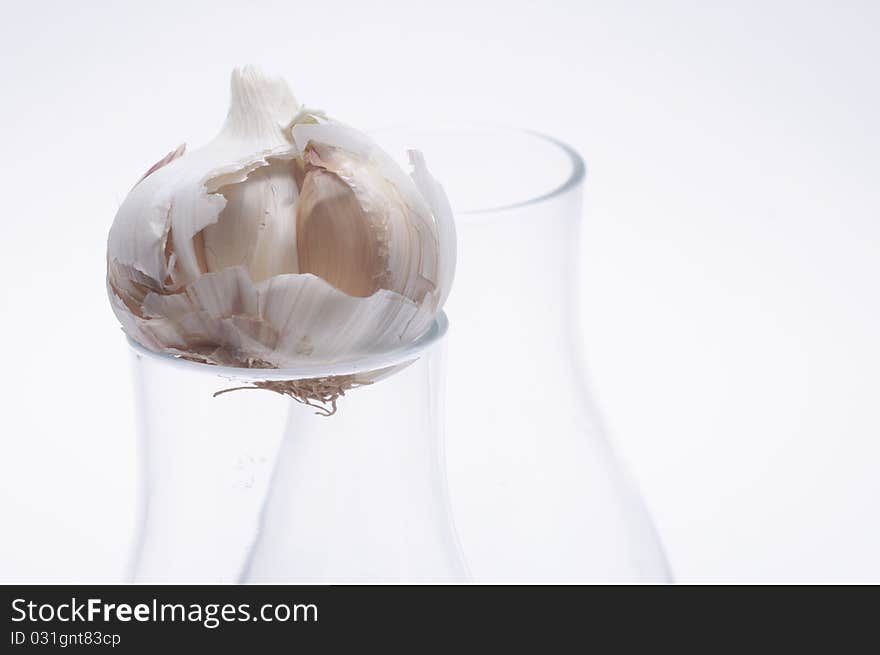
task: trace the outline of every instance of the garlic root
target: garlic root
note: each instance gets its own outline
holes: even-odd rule
[[[290,397],[300,403],[317,409],[316,415],[329,417],[337,412],[337,400],[344,396],[346,391],[359,387],[372,384],[372,381],[359,381],[356,375],[342,375],[307,379],[280,381],[259,381],[251,382],[252,386],[242,386],[219,390],[213,394],[214,398],[229,392],[249,389],[266,390]]]

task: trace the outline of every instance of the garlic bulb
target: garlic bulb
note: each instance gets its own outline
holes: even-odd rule
[[[431,176],[420,153],[410,151],[411,177],[363,133],[298,105],[284,80],[267,78],[249,66],[232,72],[230,109],[223,128],[214,140],[192,153],[179,148],[154,165],[129,193],[117,213],[109,235],[107,285],[112,306],[126,333],[145,347],[209,363],[243,367],[288,368],[304,363],[329,363],[395,348],[413,341],[427,331],[448,295],[455,269],[455,232],[450,207],[442,188]]]

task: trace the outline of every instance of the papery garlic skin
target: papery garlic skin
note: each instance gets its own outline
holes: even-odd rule
[[[205,362],[232,366],[291,368],[304,363],[330,363],[385,351],[410,343],[427,331],[448,296],[455,269],[455,230],[449,203],[439,184],[430,176],[420,153],[411,152],[412,178],[361,132],[300,107],[283,80],[267,78],[253,68],[233,71],[230,109],[221,133],[205,147],[186,153],[180,148],[158,163],[129,193],[118,212],[109,234],[107,284],[112,306],[126,333],[150,350],[182,355]]]

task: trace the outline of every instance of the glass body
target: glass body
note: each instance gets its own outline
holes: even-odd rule
[[[143,462],[142,522],[131,564],[131,580],[141,582],[450,582],[468,579],[450,517],[439,416],[442,409],[443,343],[447,320],[441,314],[431,331],[416,343],[398,351],[326,367],[254,372],[199,364],[152,353],[133,343]],[[352,389],[338,401],[338,411],[332,416],[319,415],[316,409],[266,390],[241,390],[214,396],[215,392],[257,379],[299,379],[378,371],[372,384]]]
[[[376,137],[389,152],[400,153],[413,146],[421,149],[434,176],[443,183],[455,211],[459,248],[456,278],[446,309],[451,321],[448,367],[447,462],[455,523],[473,579],[480,582],[661,582],[671,579],[662,547],[637,490],[614,451],[587,389],[580,327],[579,260],[584,163],[575,150],[549,137],[522,131],[471,126],[430,129],[381,130]]]

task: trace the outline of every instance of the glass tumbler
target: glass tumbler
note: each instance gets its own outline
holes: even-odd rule
[[[128,578],[136,582],[205,583],[264,582],[465,582],[467,574],[450,517],[441,429],[446,317],[441,313],[427,334],[407,347],[350,361],[282,370],[228,368],[196,363],[148,351],[131,341],[140,421],[142,476],[141,520]],[[316,380],[348,375],[358,384],[337,400],[336,408],[307,405],[250,384],[268,380]]]
[[[482,582],[664,582],[671,577],[657,533],[634,485],[609,440],[587,387],[582,355],[579,283],[580,237],[585,166],[577,151],[556,139],[519,129],[467,126],[381,130],[374,136],[387,151],[398,155],[413,147],[422,150],[434,176],[443,184],[454,208],[459,247],[456,277],[446,309],[451,321],[448,368],[447,463],[455,524],[474,581]]]

